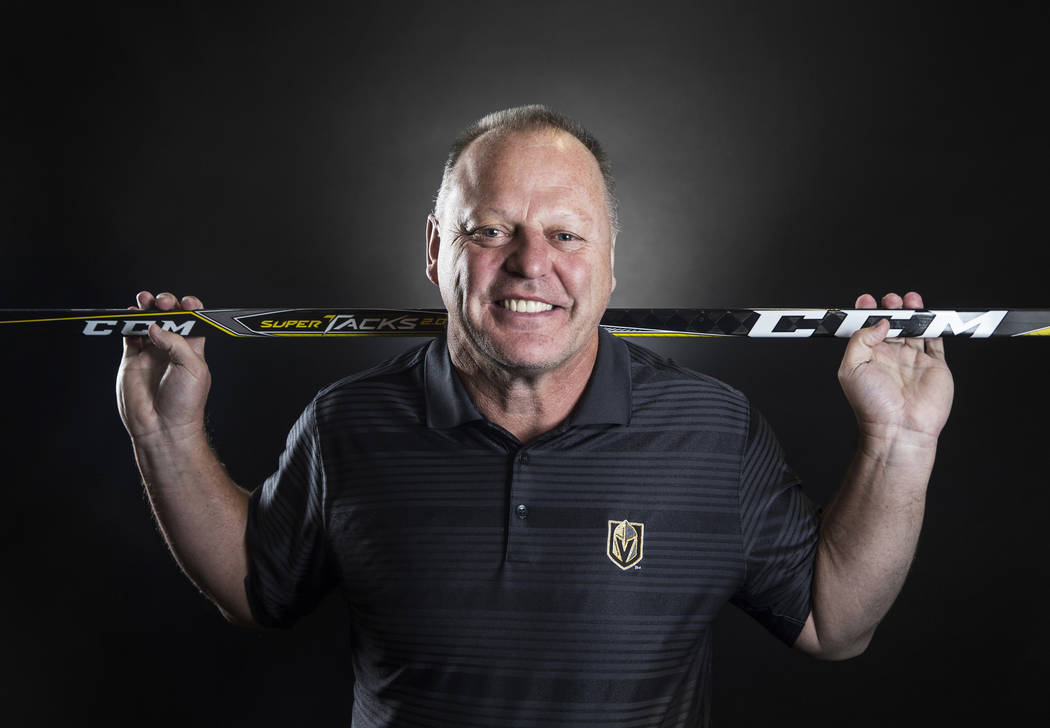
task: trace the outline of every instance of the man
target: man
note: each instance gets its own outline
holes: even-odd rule
[[[351,612],[355,675],[354,726],[512,725],[695,726],[709,719],[710,623],[727,600],[745,609],[787,644],[824,659],[843,659],[862,652],[903,583],[917,540],[937,439],[951,406],[952,384],[940,341],[887,339],[887,322],[857,332],[848,343],[839,376],[860,428],[858,452],[839,492],[820,520],[783,460],[769,428],[738,391],[600,332],[597,325],[612,291],[616,214],[607,163],[598,143],[573,122],[537,106],[491,114],[469,129],[452,149],[434,211],[427,221],[427,275],[440,289],[449,317],[447,336],[321,391],[293,429],[278,472],[250,496],[231,481],[208,446],[202,421],[209,380],[202,342],[152,328],[148,341],[126,340],[117,396],[157,518],[181,567],[231,621],[247,625],[289,625],[332,589],[339,589]],[[139,293],[140,308],[200,308],[200,300]],[[883,307],[923,307],[918,294],[883,296]],[[875,307],[874,298],[864,294],[856,306]]]

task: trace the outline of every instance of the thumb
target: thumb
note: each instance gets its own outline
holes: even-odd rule
[[[850,338],[843,356],[842,369],[852,372],[853,368],[860,364],[872,360],[872,349],[885,340],[890,328],[889,320],[881,319],[875,325],[856,331]]]
[[[163,330],[157,323],[151,323],[148,330],[148,334],[151,341],[156,347],[167,355],[171,363],[177,366],[181,366],[191,370],[195,369],[194,364],[202,359],[192,349],[184,337],[176,333]]]
[[[862,329],[857,332],[864,345],[869,349],[874,347],[886,339],[890,329],[890,325],[888,319],[880,319],[875,325]]]

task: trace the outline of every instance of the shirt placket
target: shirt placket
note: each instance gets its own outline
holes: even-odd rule
[[[528,446],[522,446],[512,452],[508,470],[507,529],[506,562],[530,562],[534,560],[530,527],[536,516],[534,492],[535,479],[530,462],[532,456]]]

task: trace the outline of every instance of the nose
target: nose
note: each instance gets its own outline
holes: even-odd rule
[[[523,230],[516,235],[514,242],[505,263],[505,268],[510,272],[525,278],[540,278],[548,274],[551,268],[551,248],[543,233],[539,231]]]

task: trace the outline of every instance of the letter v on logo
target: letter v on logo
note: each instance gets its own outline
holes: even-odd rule
[[[608,520],[607,555],[612,562],[623,571],[639,563],[643,557],[644,535],[644,524],[631,522],[626,520],[620,521]]]

